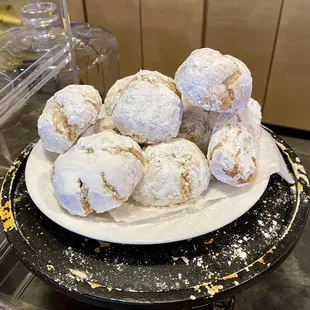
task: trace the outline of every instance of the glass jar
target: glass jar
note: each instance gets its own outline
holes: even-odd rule
[[[0,34],[0,88],[18,75],[46,52],[57,44],[65,44],[66,40],[66,36],[58,15],[57,7],[54,3],[48,2],[35,2],[24,6],[21,11],[24,25],[4,32]],[[76,57],[79,80],[81,84],[90,84],[97,88],[104,98],[107,91],[119,77],[118,54],[117,42],[114,36],[108,31],[101,27],[94,27],[85,23],[78,23],[72,22],[71,26]],[[69,65],[54,80],[54,89],[51,87],[52,92],[72,83],[72,76]]]

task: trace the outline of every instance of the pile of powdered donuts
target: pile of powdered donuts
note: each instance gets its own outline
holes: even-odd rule
[[[171,205],[177,205],[198,197],[207,190],[212,176],[224,183],[239,187],[248,185],[253,181],[257,168],[261,122],[261,113],[260,104],[251,98],[252,88],[252,78],[249,70],[244,63],[233,57],[208,48],[194,50],[176,71],[174,80],[156,71],[141,70],[134,75],[118,80],[109,91],[103,105],[99,92],[90,85],[71,85],[57,92],[48,101],[38,121],[38,131],[45,149],[60,154],[53,165],[52,178],[55,195],[61,206],[73,215],[86,216],[93,212],[102,213],[120,206],[131,197],[135,201],[146,206],[164,207]]]

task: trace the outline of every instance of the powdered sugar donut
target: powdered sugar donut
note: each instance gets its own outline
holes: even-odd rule
[[[254,178],[257,166],[257,160],[259,148],[261,117],[261,109],[259,104],[256,100],[251,99],[245,109],[241,112],[237,114],[220,114],[213,130],[208,150],[208,158],[212,174],[220,181],[236,186],[243,186],[249,184]]]
[[[76,215],[85,216],[94,211],[100,213],[110,210],[119,206],[128,199],[134,188],[140,180],[143,174],[143,165],[144,161],[139,145],[130,138],[119,135],[111,131],[103,131],[101,133],[82,138],[68,151],[58,157],[54,164],[53,177],[53,183],[55,194],[60,204],[70,213]]]
[[[208,111],[227,112],[237,112],[243,110],[251,97],[252,89],[252,79],[250,71],[243,62],[229,55],[223,55],[218,51],[208,48],[204,48],[193,51],[178,69],[175,75],[175,80],[177,88],[183,95],[197,105]]]
[[[203,153],[207,153],[209,143],[211,136],[212,131],[216,121],[218,114],[217,112],[209,112],[195,105],[189,100],[182,96],[182,100],[184,107],[183,119],[180,128],[178,136],[179,138],[183,138],[193,142],[198,146]]]
[[[48,100],[44,109],[38,121],[38,133],[42,140],[45,149],[52,152],[58,153],[62,153],[69,149],[81,134],[92,124],[96,122],[102,102],[99,92],[93,87],[89,85],[70,85],[57,92]]]
[[[110,107],[107,109],[111,111],[113,122],[121,133],[131,137],[135,140],[140,143],[154,144],[169,140],[177,136],[182,119],[183,109],[183,105],[177,91],[173,80],[155,71],[142,70],[133,76],[127,78],[118,84],[113,91],[113,95],[109,95],[109,99],[107,103]]]
[[[210,172],[208,167],[208,163],[204,155],[195,144],[187,140],[181,138],[177,138],[170,141],[152,146],[148,146],[143,153],[146,163],[143,176],[141,180],[133,192],[133,199],[145,205],[159,206],[163,206],[182,203],[190,199],[197,197],[208,187],[210,179]]]

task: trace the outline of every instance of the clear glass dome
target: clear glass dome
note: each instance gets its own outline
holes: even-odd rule
[[[60,23],[56,5],[49,2],[35,2],[25,6],[21,9],[24,25],[4,32],[0,34],[0,88],[18,75],[46,52],[50,50],[54,45],[66,43],[66,37],[62,23]],[[85,23],[73,23],[71,25],[73,40],[76,56],[79,79],[81,84],[90,84],[97,88],[104,98],[107,91],[119,77],[118,54],[117,42],[114,36],[110,32],[103,28],[99,27],[94,27]],[[54,88],[50,90],[55,91],[67,85],[72,83],[72,79],[69,66],[54,79]]]

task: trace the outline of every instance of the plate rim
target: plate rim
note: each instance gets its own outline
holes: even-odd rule
[[[252,185],[259,189],[259,196],[254,202],[250,207],[243,208],[247,210],[240,212],[236,212],[238,216],[232,216],[228,221],[224,221],[224,225],[220,224],[211,230],[205,229],[204,231],[196,232],[190,232],[187,235],[180,238],[175,236],[165,237],[155,240],[137,239],[136,237],[128,240],[119,237],[113,238],[113,236],[101,236],[95,233],[82,231],[75,226],[70,226],[73,220],[81,221],[81,218],[71,214],[60,206],[62,213],[58,216],[46,205],[42,206],[40,203],[42,202],[42,197],[38,197],[34,190],[34,186],[27,186],[31,183],[34,185],[31,179],[33,174],[29,165],[34,163],[34,161],[30,162],[29,160],[33,151],[38,147],[39,152],[44,151],[42,141],[40,140],[34,144],[32,149],[28,156],[25,168],[25,180],[28,192],[32,200],[38,209],[53,222],[70,231],[88,238],[107,241],[107,242],[132,245],[151,245],[177,242],[197,237],[217,230],[231,223],[236,220],[247,212],[253,207],[263,194],[268,186],[270,178],[270,176],[257,184]],[[139,224],[132,223],[127,225],[138,227]],[[86,220],[85,224],[91,224],[91,221]],[[234,196],[223,198],[224,199],[229,199]],[[46,155],[50,155],[51,153],[47,151]],[[39,204],[37,199],[41,200]],[[61,216],[65,214],[65,217]],[[173,223],[177,225],[177,222]]]

